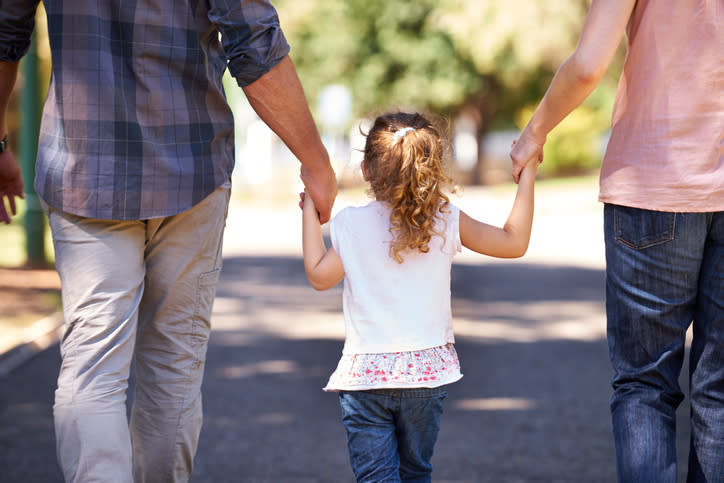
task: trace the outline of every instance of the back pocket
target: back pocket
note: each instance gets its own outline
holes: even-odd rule
[[[642,249],[668,242],[674,239],[675,225],[675,213],[655,211],[623,206],[614,206],[614,227],[616,240],[621,243],[634,249]]]

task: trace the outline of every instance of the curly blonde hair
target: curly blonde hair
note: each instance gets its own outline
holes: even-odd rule
[[[370,191],[378,201],[387,202],[391,207],[389,232],[394,236],[388,253],[399,263],[403,263],[402,252],[408,250],[417,250],[426,254],[433,235],[444,236],[435,230],[435,221],[441,212],[445,214],[449,199],[441,189],[451,186],[451,180],[444,170],[447,147],[441,129],[419,113],[396,112],[384,114],[376,118],[366,137],[363,164],[365,178],[370,184]]]

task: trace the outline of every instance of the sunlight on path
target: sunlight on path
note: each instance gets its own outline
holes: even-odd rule
[[[263,282],[255,282],[252,277],[241,277],[226,287],[240,297],[218,296],[215,303],[214,330],[224,332],[224,344],[249,344],[261,337],[276,336],[293,339],[321,338],[344,340],[344,329],[341,319],[341,287],[320,293],[303,284],[276,290]],[[529,251],[523,258],[516,260],[499,260],[479,255],[465,249],[455,258],[455,263],[475,266],[500,263],[570,267],[604,270],[604,258],[602,224],[602,206],[597,200],[597,181],[592,178],[571,184],[546,184],[536,189],[536,213]],[[565,300],[514,302],[485,302],[484,317],[474,314],[479,307],[467,308],[467,301],[455,300],[453,310],[455,332],[458,336],[486,343],[561,340],[595,341],[605,338],[605,311],[602,292],[598,301]],[[254,256],[301,257],[301,215],[296,198],[290,195],[288,200],[278,198],[272,203],[234,201],[229,213],[224,250],[225,257]],[[489,188],[479,187],[465,189],[461,195],[454,195],[450,200],[468,214],[488,223],[502,226],[513,202],[514,186]],[[334,210],[334,214],[347,206],[366,203],[368,198],[362,190],[340,192]]]

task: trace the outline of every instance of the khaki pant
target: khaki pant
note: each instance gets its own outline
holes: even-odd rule
[[[225,185],[188,211],[170,217],[141,221],[113,221],[82,218],[46,206],[53,237],[57,269],[61,279],[66,332],[61,343],[62,361],[55,398],[54,412],[58,459],[67,482],[170,482],[187,481],[191,473],[202,421],[201,388],[213,301],[221,269],[221,248],[230,191]],[[127,418],[126,395],[131,365],[134,356],[136,382],[130,425]]]

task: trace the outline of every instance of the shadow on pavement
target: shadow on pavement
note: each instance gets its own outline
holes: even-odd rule
[[[610,369],[605,339],[604,274],[599,270],[506,262],[476,265],[462,264],[453,266],[452,288],[457,344],[465,378],[450,387],[433,464],[435,482],[608,482],[616,480],[608,410]],[[236,257],[226,259],[217,297],[203,391],[205,418],[192,482],[346,483],[354,481],[347,461],[346,442],[336,395],[321,391],[342,350],[341,285],[327,292],[316,292],[308,286],[300,257]],[[55,460],[51,414],[52,396],[59,359],[55,345],[0,382],[0,481],[9,482],[61,481]]]

